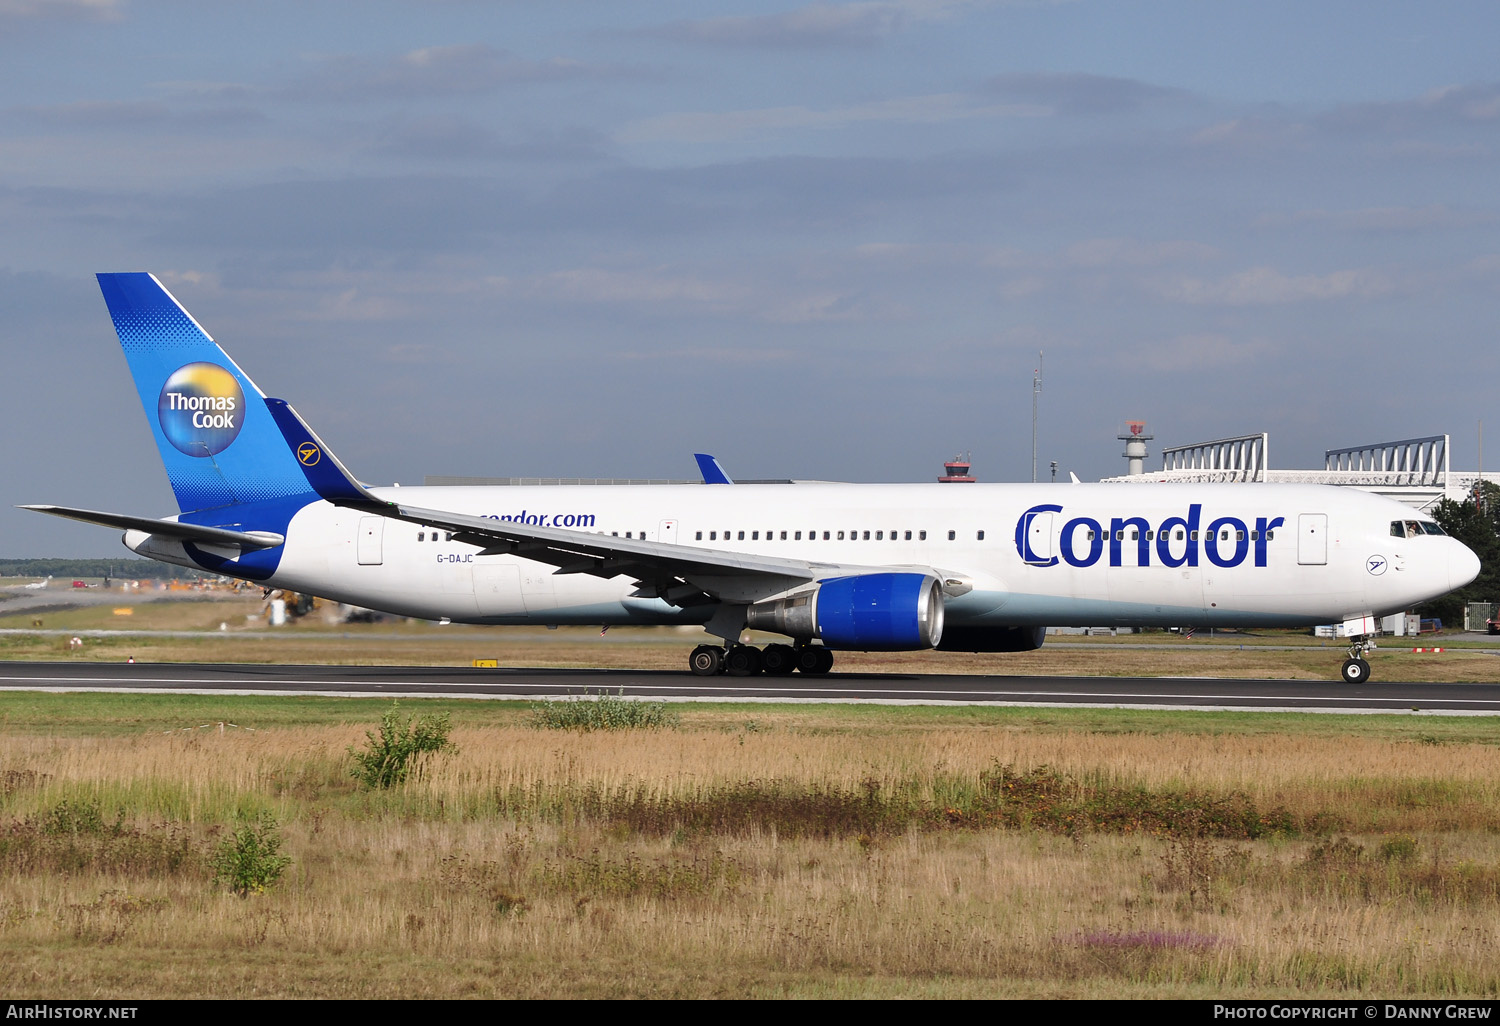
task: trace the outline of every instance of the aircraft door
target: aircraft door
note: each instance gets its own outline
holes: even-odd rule
[[[1327,563],[1327,514],[1300,514],[1298,520],[1298,563],[1304,565],[1323,565]]]
[[[659,524],[658,540],[665,543],[673,544],[677,543],[677,536],[678,522],[675,520],[662,520]]]
[[[357,544],[357,564],[362,565],[379,565],[383,563],[383,530],[385,518],[377,516],[360,517],[358,525]]]
[[[1053,528],[1054,514],[1050,512],[1036,512],[1028,515],[1025,523],[1024,548],[1023,558],[1026,563],[1038,565],[1050,565],[1056,562],[1053,540]]]
[[[474,562],[473,567],[473,583],[479,616],[525,615],[527,611],[524,603],[519,568],[515,563],[485,562]]]

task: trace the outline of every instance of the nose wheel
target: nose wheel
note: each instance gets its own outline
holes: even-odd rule
[[[1369,679],[1371,671],[1369,663],[1363,658],[1364,653],[1376,647],[1368,636],[1354,636],[1349,639],[1348,655],[1341,668],[1341,676],[1344,682],[1351,684],[1364,683]]]
[[[1369,678],[1370,670],[1368,662],[1361,658],[1349,658],[1344,661],[1341,671],[1341,675],[1344,682],[1352,684],[1363,683]]]

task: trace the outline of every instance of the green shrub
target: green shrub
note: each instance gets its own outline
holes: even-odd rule
[[[401,783],[419,769],[425,756],[456,749],[449,739],[451,725],[448,714],[412,718],[399,716],[397,706],[393,705],[384,715],[378,732],[366,731],[367,747],[362,751],[351,746],[348,750],[356,765],[351,774],[369,788],[388,788]]]
[[[597,696],[544,702],[533,710],[532,726],[541,729],[591,731],[595,730],[662,729],[676,727],[680,721],[679,714],[669,711],[663,702],[647,702],[624,698],[622,689],[616,696],[601,692]]]
[[[242,899],[253,893],[261,893],[276,883],[291,862],[290,858],[279,853],[281,842],[276,821],[268,814],[262,814],[257,820],[244,824],[223,841],[211,859],[215,884],[224,884]]]

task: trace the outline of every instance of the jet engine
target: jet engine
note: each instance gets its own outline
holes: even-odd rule
[[[828,649],[867,651],[917,650],[936,647],[943,638],[944,602],[941,582],[931,574],[892,572],[827,579],[792,595],[751,605],[747,612],[747,626],[804,640],[820,639]]]

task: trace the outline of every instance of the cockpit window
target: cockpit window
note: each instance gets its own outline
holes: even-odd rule
[[[1390,527],[1390,533],[1392,537],[1405,538],[1405,527],[1403,521],[1392,521]]]
[[[1436,522],[1424,521],[1419,524],[1427,534],[1434,535],[1445,535],[1446,533]]]

